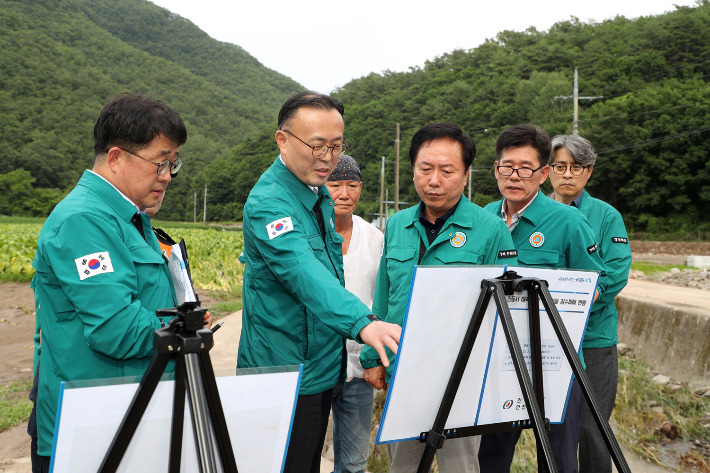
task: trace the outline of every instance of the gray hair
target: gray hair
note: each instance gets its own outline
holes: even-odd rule
[[[551,146],[551,160],[553,159],[557,150],[564,147],[570,152],[577,163],[583,166],[593,166],[596,161],[596,155],[590,141],[578,135],[557,135],[552,139]]]

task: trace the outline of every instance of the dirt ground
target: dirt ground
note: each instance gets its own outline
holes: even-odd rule
[[[701,255],[710,255],[710,242],[666,242],[633,240],[630,242],[632,253],[678,256]]]

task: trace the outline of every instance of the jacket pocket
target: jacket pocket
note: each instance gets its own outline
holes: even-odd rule
[[[483,263],[483,256],[467,250],[458,249],[456,250],[447,250],[445,251],[441,250],[435,253],[435,258],[444,264],[472,264],[477,265]]]
[[[535,249],[518,249],[518,260],[521,265],[532,267],[543,267],[554,268],[558,267],[559,258],[560,254],[556,251]]]
[[[53,294],[51,297],[51,305],[57,319],[61,321],[70,319],[74,318],[75,314],[75,309],[69,300],[65,297],[63,292],[58,288],[53,292]]]
[[[131,257],[133,261],[137,279],[137,288],[154,287],[159,284],[166,283],[162,278],[162,272],[158,266],[166,263],[164,257],[156,252],[150,247],[143,246],[130,249]]]

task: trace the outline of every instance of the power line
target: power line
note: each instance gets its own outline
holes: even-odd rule
[[[597,155],[602,154],[639,147],[644,145],[657,143],[666,141],[682,137],[704,132],[710,130],[710,125],[705,127],[699,128],[692,130],[675,134],[644,141],[640,142],[623,145],[615,148],[611,148],[600,150],[596,152]]]

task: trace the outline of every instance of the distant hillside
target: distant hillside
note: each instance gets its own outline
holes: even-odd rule
[[[42,198],[26,198],[31,189],[7,187],[19,179],[32,182],[35,189],[52,189],[56,197],[77,181],[83,169],[92,167],[93,124],[101,107],[120,91],[147,93],[164,101],[180,113],[188,128],[188,143],[180,150],[187,164],[172,185],[161,211],[161,218],[185,218],[192,215],[192,180],[206,164],[227,156],[232,147],[257,128],[258,124],[274,120],[283,101],[303,88],[295,82],[265,67],[240,48],[213,40],[188,21],[144,0],[85,1],[81,0],[0,0],[0,193],[6,196],[24,196],[19,203],[0,205],[0,213],[12,213],[41,214],[51,207],[47,191],[41,191]],[[38,204],[28,209],[28,200],[46,202],[45,208]],[[21,170],[30,171],[30,179]]]
[[[255,103],[278,111],[284,100],[284,95],[288,97],[303,89],[301,86],[286,76],[265,67],[255,58],[237,45],[216,41],[187,19],[145,0],[77,0],[85,14],[98,26],[130,45],[154,56],[163,58],[182,66],[199,76],[239,97],[247,97]]]
[[[481,204],[500,198],[491,167],[495,157],[495,139],[502,130],[514,124],[533,123],[553,134],[569,134],[572,130],[572,100],[554,100],[558,96],[572,96],[574,68],[579,67],[579,95],[602,97],[593,101],[580,101],[579,134],[591,140],[599,155],[589,187],[591,193],[615,206],[624,216],[630,229],[658,232],[693,231],[703,224],[710,230],[710,160],[710,2],[701,0],[696,7],[677,7],[675,12],[631,20],[620,16],[600,23],[584,23],[574,19],[557,23],[545,33],[531,28],[523,32],[504,31],[475,49],[454,51],[426,63],[425,67],[405,73],[372,74],[348,83],[335,94],[346,104],[346,140],[353,145],[351,153],[365,165],[368,211],[376,208],[380,159],[383,155],[393,160],[396,121],[402,125],[402,159],[407,162],[409,140],[419,127],[430,122],[454,120],[472,135],[478,148],[473,189],[474,200]],[[405,164],[400,175],[403,200],[418,202],[412,183],[410,168]],[[390,199],[393,194],[394,166],[387,164],[387,175]]]
[[[710,232],[710,156],[710,2],[700,0],[696,7],[678,7],[668,14],[633,19],[619,17],[599,23],[583,23],[574,18],[554,24],[549,31],[504,31],[478,47],[442,55],[409,72],[373,74],[349,82],[334,94],[345,103],[345,136],[352,154],[363,168],[365,190],[358,213],[377,213],[381,156],[387,156],[386,185],[392,200],[394,192],[395,123],[402,124],[400,200],[415,203],[419,201],[413,186],[407,148],[412,136],[423,124],[453,120],[474,137],[478,150],[473,177],[473,200],[481,205],[500,198],[491,167],[495,157],[495,139],[502,130],[514,124],[531,123],[541,126],[552,135],[572,133],[572,100],[554,100],[558,96],[572,96],[574,68],[579,67],[579,95],[601,97],[593,101],[581,100],[579,133],[592,141],[599,155],[589,187],[592,194],[614,205],[623,214],[631,230],[658,232],[696,231],[703,225]],[[226,189],[212,210],[216,218],[235,214],[246,197],[245,192],[276,157],[275,149],[259,150],[256,141],[248,145],[248,140],[235,147],[223,168],[208,167],[203,178],[212,188]],[[252,136],[267,139],[270,131],[263,128]]]

